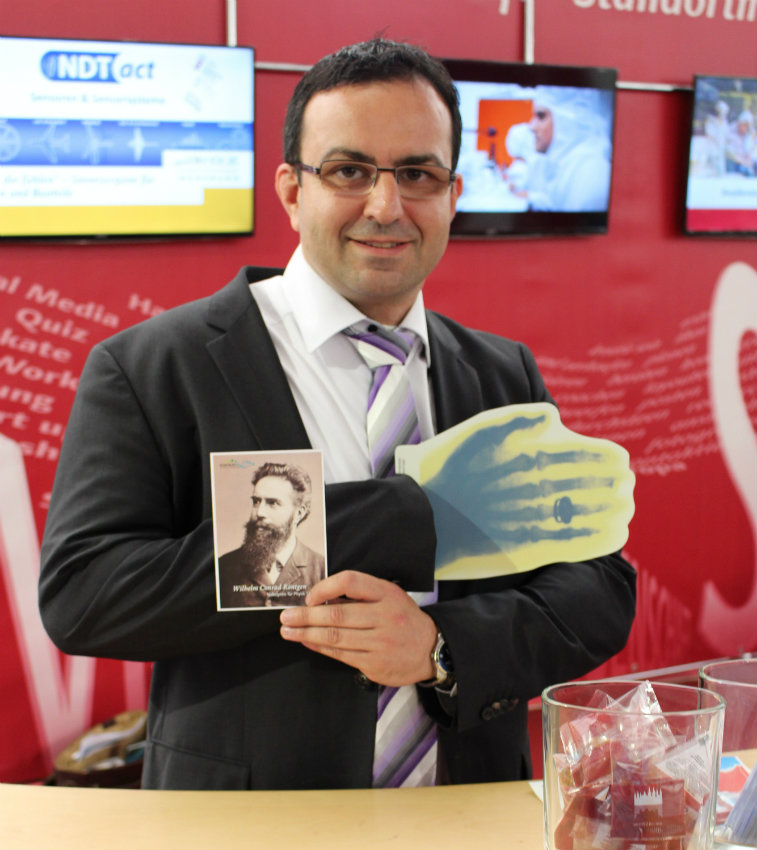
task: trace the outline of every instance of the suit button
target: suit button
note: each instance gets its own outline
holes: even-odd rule
[[[357,672],[354,677],[355,680],[359,687],[365,690],[370,690],[379,687],[362,672]]]
[[[497,700],[484,708],[481,712],[482,719],[486,721],[491,720],[507,712],[511,711],[517,706],[519,702],[518,698]]]

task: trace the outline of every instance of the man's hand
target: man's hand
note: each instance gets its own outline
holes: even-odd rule
[[[421,610],[406,592],[393,583],[356,571],[342,571],[326,578],[313,587],[307,597],[306,606],[286,609],[281,613],[281,634],[284,639],[299,642],[310,650],[324,654],[358,669],[372,681],[382,685],[401,686],[433,678],[434,670],[430,657],[436,638],[437,629],[431,617]]]

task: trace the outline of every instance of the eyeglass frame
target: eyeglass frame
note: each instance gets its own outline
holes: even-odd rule
[[[447,187],[451,187],[458,177],[458,173],[447,167],[436,163],[406,163],[393,167],[380,167],[372,163],[358,160],[342,159],[325,159],[318,167],[305,164],[299,161],[292,163],[293,168],[318,177],[322,181],[321,173],[324,165],[329,162],[338,162],[360,166],[364,166],[374,169],[373,179],[370,185],[365,191],[355,192],[348,190],[333,189],[326,184],[330,190],[354,197],[363,197],[369,195],[375,188],[380,172],[391,172],[398,187],[401,197],[408,198],[402,194],[401,187],[397,178],[397,171],[401,169],[414,168],[422,169],[426,167],[440,168],[448,172],[449,176]],[[443,192],[444,187],[440,192],[425,196],[415,196],[408,199],[419,199],[435,197]]]

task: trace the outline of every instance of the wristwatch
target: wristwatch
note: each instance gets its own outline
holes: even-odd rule
[[[435,670],[435,678],[417,683],[424,687],[434,687],[449,695],[454,696],[457,690],[457,685],[454,672],[454,667],[448,646],[441,631],[437,631],[437,638],[430,657]]]

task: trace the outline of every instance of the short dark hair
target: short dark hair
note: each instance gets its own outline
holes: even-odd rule
[[[298,466],[284,463],[266,462],[256,469],[251,480],[253,486],[266,477],[278,477],[287,480],[291,485],[295,493],[295,502],[298,507],[302,507],[306,510],[300,522],[304,521],[310,513],[311,501],[311,481],[309,475]]]
[[[299,162],[304,110],[311,98],[318,93],[346,85],[423,78],[431,84],[449,110],[452,126],[452,170],[456,168],[460,150],[462,126],[457,89],[444,65],[417,46],[376,37],[372,40],[344,47],[338,51],[319,60],[301,79],[297,85],[288,106],[283,133],[284,161],[293,165]]]

